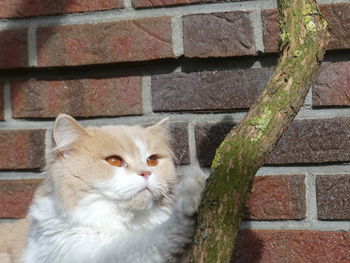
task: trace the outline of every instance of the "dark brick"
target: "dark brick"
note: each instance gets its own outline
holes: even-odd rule
[[[237,263],[345,263],[349,262],[350,256],[350,232],[307,231],[289,231],[257,230],[245,230],[239,232],[236,243],[236,247],[234,251],[234,262]]]
[[[332,36],[327,48],[329,50],[346,49],[350,49],[350,3],[341,3],[337,4],[320,5],[320,9],[324,15],[325,18],[328,22],[329,26],[329,30]]]
[[[250,19],[251,12],[245,11],[237,11],[233,12],[189,15],[183,17],[184,31],[184,53],[186,57],[224,57],[233,56],[256,55],[255,43],[252,25]]]
[[[26,67],[28,66],[28,62],[27,39],[27,29],[10,29],[8,30],[0,30],[0,68],[7,68]]]
[[[277,9],[268,9],[262,11],[263,34],[264,50],[264,52],[269,53],[277,52],[279,48],[280,42],[280,38],[279,34],[280,34],[279,22],[278,13]]]
[[[207,72],[184,74],[186,73],[177,73],[154,76],[152,78],[152,99],[154,111],[201,111],[205,110],[216,111],[228,111],[240,109],[247,109],[253,104],[260,93],[264,88],[273,72],[273,68],[253,68],[249,69],[216,72]]]
[[[197,158],[201,166],[209,166],[214,158],[216,148],[218,147],[227,134],[232,128],[235,124],[227,122],[221,122],[223,123],[211,124],[204,124],[196,125],[195,128],[196,148],[197,154]]]
[[[170,127],[170,131],[172,135],[172,146],[175,153],[176,161],[179,164],[185,165],[190,163],[189,149],[188,134],[188,123],[183,122],[179,122],[177,123],[171,123]]]
[[[0,120],[4,120],[4,89],[3,91],[4,84],[0,82]]]
[[[302,175],[280,175],[276,176],[256,176],[253,185],[253,190],[248,199],[245,219],[256,220],[274,220],[297,219],[304,219],[306,210],[305,199],[305,186],[304,181],[305,177]]]
[[[302,120],[294,121],[290,128],[289,127],[284,136],[280,140],[271,154],[267,162],[269,164],[284,164],[307,163],[317,163],[346,162],[350,161],[350,118],[333,118],[331,119],[322,119]]]
[[[318,175],[316,179],[317,202],[318,212],[318,218],[321,220],[350,220],[350,175]]]
[[[45,163],[45,130],[0,130],[0,169],[30,169],[43,167]]]
[[[313,106],[319,107],[326,106],[350,106],[350,62],[337,62],[335,63],[326,63],[322,64],[313,82],[312,90],[313,102]]]
[[[4,0],[6,1],[1,1],[0,18],[26,17],[31,16],[49,15],[56,14],[69,13],[80,12],[95,11],[118,8],[123,8],[123,0],[106,0],[102,1],[80,0],[63,0],[59,1],[55,0]]]
[[[41,180],[0,180],[0,218],[21,218],[25,217],[32,199],[35,191],[41,182]]]
[[[64,81],[37,81],[33,80],[18,82],[12,82],[12,110],[14,118],[48,118],[55,117],[60,113],[66,113],[76,117],[107,116],[114,116],[142,114],[142,77],[126,77],[124,78],[96,79],[68,80]]]
[[[94,64],[101,64],[117,62],[136,61],[141,61],[174,57],[172,42],[172,38],[171,17],[157,17],[155,18],[147,18],[135,20],[120,21],[107,23],[88,24],[46,27],[38,28],[37,33],[37,41],[38,65],[41,67]]]
[[[299,120],[294,121],[279,141],[265,164],[292,164],[348,162],[350,161],[350,118],[333,118],[331,119],[321,119]],[[198,158],[201,164],[205,166],[209,166],[214,156],[216,149],[234,124],[224,123],[216,124],[203,124],[195,127],[197,154]]]

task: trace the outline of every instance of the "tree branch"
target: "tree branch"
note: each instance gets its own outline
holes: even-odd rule
[[[303,104],[307,93],[309,89],[312,76],[319,66],[324,54],[326,46],[329,40],[329,34],[327,30],[327,23],[322,17],[315,1],[311,0],[278,0],[278,5],[280,17],[281,37],[281,46],[283,50],[276,69],[265,89],[241,123],[232,130],[218,148],[212,165],[213,173],[209,179],[199,212],[197,229],[194,246],[191,255],[190,262],[207,262],[212,263],[231,262],[233,249],[241,218],[241,214],[245,206],[247,196],[251,189],[251,185],[256,172],[264,163],[280,137],[296,115]]]

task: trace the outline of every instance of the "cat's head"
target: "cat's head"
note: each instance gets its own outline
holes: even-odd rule
[[[170,146],[167,119],[146,128],[139,126],[109,126],[84,128],[70,116],[62,114],[57,117],[54,128],[54,137],[55,147],[52,161],[48,165],[55,175],[53,179],[58,197],[68,207],[72,207],[82,199],[91,194],[116,203],[121,208],[132,210],[139,210],[148,209],[161,202],[171,199],[172,191],[178,180],[173,163],[173,153]]]

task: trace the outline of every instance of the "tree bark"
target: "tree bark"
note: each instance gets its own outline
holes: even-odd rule
[[[255,173],[264,163],[280,137],[296,115],[303,104],[310,85],[311,78],[323,58],[326,46],[329,40],[329,34],[327,30],[327,22],[322,18],[315,0],[278,0],[278,6],[280,18],[281,38],[281,48],[283,52],[280,57],[277,67],[266,88],[240,124],[233,129],[218,148],[212,166],[213,172],[209,179],[199,211],[197,229],[195,237],[195,243],[191,252],[190,262],[207,262],[211,263],[232,262],[232,254],[241,218],[241,213],[245,207],[247,195],[251,190],[251,186]]]

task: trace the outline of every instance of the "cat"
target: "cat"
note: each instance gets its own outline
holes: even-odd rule
[[[167,119],[146,128],[139,126],[108,126],[83,128],[72,116],[60,114],[55,121],[53,136],[55,146],[48,157],[45,170],[46,178],[36,192],[26,218],[15,223],[2,226],[0,230],[0,263],[9,263],[150,263],[181,262],[186,249],[191,245],[195,229],[195,217],[207,177],[199,167],[189,168],[182,177],[178,176],[174,164],[174,155],[171,149]]]

